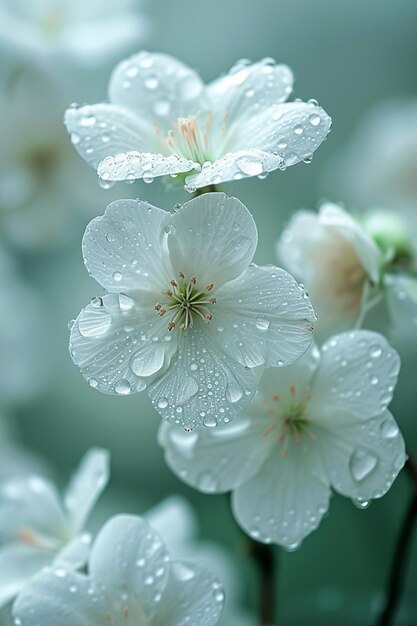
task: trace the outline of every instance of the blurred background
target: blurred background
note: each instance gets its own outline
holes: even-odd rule
[[[255,60],[268,56],[292,66],[296,77],[294,97],[317,99],[333,119],[333,130],[312,161],[270,175],[266,180],[250,179],[222,186],[228,195],[237,195],[254,214],[260,235],[256,262],[276,263],[274,247],[283,225],[298,208],[316,208],[325,198],[359,211],[383,207],[404,215],[417,237],[417,3],[413,0],[319,0],[264,0],[260,2],[143,0],[64,2],[57,0],[0,0],[0,374],[0,478],[36,469],[64,482],[89,446],[104,446],[112,451],[112,480],[99,505],[95,526],[116,512],[143,513],[172,494],[181,494],[192,504],[199,539],[218,543],[230,557],[236,604],[251,624],[256,605],[256,578],[245,548],[245,539],[232,520],[226,496],[202,496],[183,485],[168,470],[156,441],[159,419],[145,394],[119,398],[102,395],[88,386],[68,355],[68,323],[100,289],[86,273],[81,256],[81,240],[86,224],[115,198],[141,197],[167,210],[187,199],[186,191],[168,190],[161,182],[118,184],[108,191],[99,187],[94,171],[82,161],[68,139],[61,120],[68,104],[104,101],[110,71],[119,60],[142,49],[172,54],[194,68],[208,81],[227,71],[240,58]],[[408,478],[403,472],[387,495],[364,512],[335,494],[327,517],[296,553],[279,553],[279,625],[371,625],[381,599],[394,544],[411,492]],[[417,336],[403,336],[398,328],[391,337],[404,360],[392,410],[403,432],[410,453],[417,455]],[[405,592],[397,625],[417,625],[417,544],[414,540]],[[66,29],[56,35],[54,6],[65,7]]]

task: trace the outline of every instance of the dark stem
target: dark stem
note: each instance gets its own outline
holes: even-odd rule
[[[275,589],[276,569],[277,571],[275,556],[273,547],[250,540],[249,551],[257,567],[259,575],[259,606],[260,626],[272,626],[277,623],[274,620],[276,607],[275,606]]]
[[[413,482],[415,489],[407,510],[395,548],[386,589],[385,600],[384,606],[377,622],[377,626],[392,626],[400,602],[407,571],[411,543],[417,519],[417,468],[410,456],[405,466]]]

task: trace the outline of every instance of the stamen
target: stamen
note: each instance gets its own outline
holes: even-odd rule
[[[213,317],[212,313],[209,308],[209,305],[214,305],[218,300],[214,297],[209,297],[207,292],[213,290],[215,284],[211,283],[203,290],[199,290],[197,286],[197,277],[193,275],[187,283],[185,280],[185,274],[181,270],[178,274],[179,282],[174,279],[170,281],[171,289],[162,292],[161,294],[170,299],[162,305],[158,302],[154,308],[159,316],[163,316],[169,311],[173,313],[172,317],[167,326],[170,331],[179,323],[179,327],[181,331],[193,327],[194,317],[195,315],[200,317],[204,323],[209,323]]]

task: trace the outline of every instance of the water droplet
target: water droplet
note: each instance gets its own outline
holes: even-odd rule
[[[113,273],[113,277],[112,275],[114,281],[119,282],[121,281],[123,277],[121,273],[117,271]]]
[[[158,78],[155,76],[148,76],[145,80],[145,84],[146,88],[150,90],[154,90],[158,88],[159,82]]]
[[[77,133],[73,132],[72,132],[70,136],[71,141],[73,145],[77,145],[80,141],[80,137]]]
[[[125,379],[121,379],[116,383],[115,388],[116,393],[120,395],[128,395],[131,391],[131,386],[129,382]]]
[[[380,427],[382,436],[387,439],[393,438],[397,436],[399,432],[399,429],[397,425],[394,421],[390,419],[385,419],[387,420],[383,421]]]
[[[256,327],[260,330],[265,331],[269,328],[270,324],[269,320],[260,318],[256,320]]]
[[[167,408],[169,403],[168,402],[167,398],[163,397],[162,397],[158,399],[157,403],[157,407],[160,409],[165,409]]]
[[[309,116],[309,121],[312,126],[317,127],[321,122],[321,117],[316,113],[314,113]]]
[[[203,473],[198,477],[197,482],[198,488],[206,492],[213,492],[216,490],[217,482],[215,477],[213,473],[209,471]]]
[[[356,448],[352,454],[349,461],[349,467],[352,475],[355,481],[360,482],[367,478],[376,467],[378,463],[378,459],[374,453],[362,448]]]
[[[236,164],[238,167],[245,175],[250,176],[256,176],[263,173],[263,166],[261,161],[258,158],[242,157],[237,160]]]
[[[234,403],[238,402],[241,398],[243,394],[243,391],[240,386],[235,383],[229,383],[226,388],[226,397],[229,402]]]
[[[206,415],[203,420],[203,424],[205,427],[212,428],[217,426],[217,421],[216,417],[211,415]]]

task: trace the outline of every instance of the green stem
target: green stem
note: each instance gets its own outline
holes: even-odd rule
[[[257,568],[259,576],[259,608],[260,626],[272,626],[277,623],[274,620],[276,608],[275,588],[277,567],[274,550],[272,546],[259,543],[250,539],[249,548],[249,552]]]

